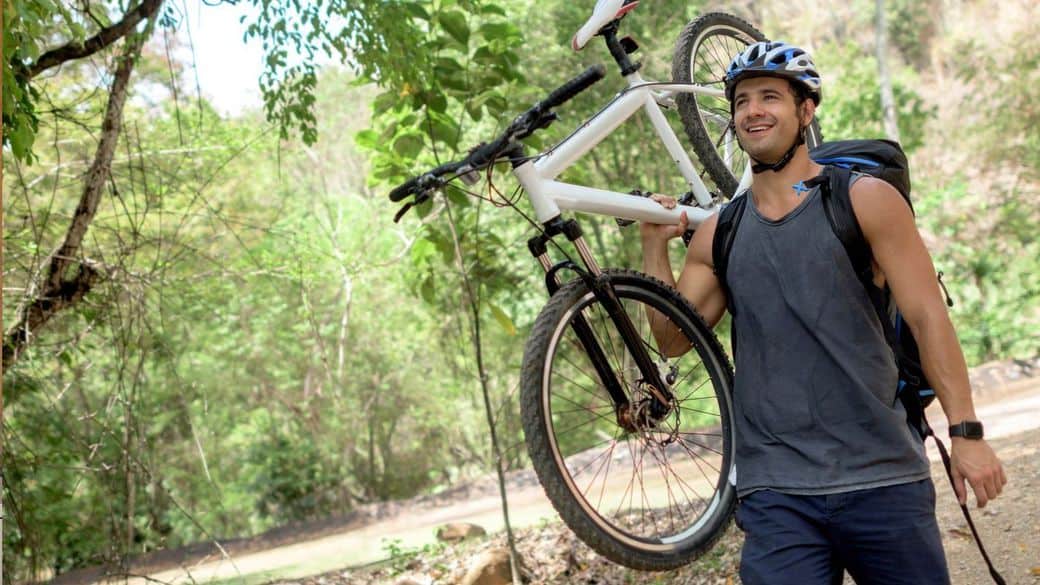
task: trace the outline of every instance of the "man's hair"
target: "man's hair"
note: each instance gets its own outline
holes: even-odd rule
[[[790,79],[788,80],[792,93],[794,96],[796,108],[800,110],[802,105],[807,99],[811,99],[810,93],[807,87],[803,84]]]

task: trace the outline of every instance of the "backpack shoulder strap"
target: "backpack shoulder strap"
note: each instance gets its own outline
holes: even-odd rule
[[[861,230],[851,202],[850,189],[852,178],[852,171],[838,166],[827,166],[821,174],[821,193],[824,209],[833,231],[842,244],[848,255],[857,276],[866,285],[872,285],[873,277],[871,266],[872,254],[869,246]]]
[[[725,295],[728,308],[731,314],[735,316],[734,307],[730,300],[730,292],[727,281],[727,274],[728,262],[737,230],[747,203],[748,191],[744,191],[732,199],[720,210],[715,229],[712,245],[712,258],[715,274]]]
[[[851,202],[850,189],[852,181],[852,170],[837,166],[826,166],[820,176],[813,179],[806,184],[820,184],[822,202],[826,216],[833,232],[842,244],[858,279],[864,287],[878,315],[887,340],[894,351],[898,350],[898,337],[888,312],[889,306],[888,288],[880,289],[874,285],[871,249],[860,227]]]

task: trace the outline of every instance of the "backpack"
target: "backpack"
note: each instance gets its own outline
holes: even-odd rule
[[[880,289],[873,284],[872,255],[854,214],[849,193],[852,171],[859,172],[883,179],[898,190],[912,210],[908,162],[898,143],[886,140],[849,140],[826,143],[810,151],[810,157],[825,168],[818,177],[805,182],[807,189],[819,184],[825,212],[831,227],[846,251],[857,277],[863,285],[883,327],[886,339],[896,359],[899,375],[898,397],[904,404],[908,422],[923,440],[927,436],[923,421],[923,411],[935,398],[934,390],[927,380],[920,362],[919,351],[910,329],[906,326],[887,286]],[[715,272],[728,300],[730,296],[726,278],[729,256],[740,219],[747,202],[746,191],[736,197],[720,211],[713,242],[713,260]],[[729,304],[730,313],[736,316],[734,307]],[[947,304],[953,305],[947,295]]]
[[[878,139],[874,140],[850,140],[825,143],[811,150],[810,157],[825,168],[819,176],[805,182],[807,188],[819,185],[825,213],[832,230],[841,242],[860,281],[863,285],[884,329],[886,340],[893,352],[898,368],[897,396],[904,405],[908,422],[923,442],[929,435],[935,439],[952,486],[953,480],[948,453],[925,419],[924,410],[935,398],[935,393],[923,370],[917,343],[896,305],[888,287],[879,288],[873,284],[872,253],[855,217],[849,193],[852,173],[858,172],[885,180],[898,190],[913,212],[908,161],[899,144],[893,141]],[[719,213],[712,245],[714,271],[725,294],[730,315],[736,316],[726,278],[729,257],[740,219],[747,204],[748,195],[746,190],[732,199]],[[993,566],[982,544],[966,506],[960,505],[992,577],[996,583],[1003,584],[1004,580]],[[954,306],[938,272],[938,278],[949,307]]]

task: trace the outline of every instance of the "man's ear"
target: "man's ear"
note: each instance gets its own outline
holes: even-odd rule
[[[802,127],[808,126],[812,121],[815,114],[816,104],[814,100],[809,97],[802,102],[802,106],[800,114],[800,119]]]

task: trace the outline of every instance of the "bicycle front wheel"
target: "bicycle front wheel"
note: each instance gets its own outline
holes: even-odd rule
[[[689,303],[672,288],[651,277],[633,271],[610,271],[605,274],[675,398],[667,414],[653,413],[649,390],[606,310],[582,281],[574,281],[557,291],[539,316],[525,348],[521,385],[521,407],[526,440],[533,465],[547,495],[564,521],[580,539],[611,561],[639,570],[666,570],[686,565],[709,549],[728,526],[735,504],[731,392],[732,369],[718,340]],[[583,329],[591,332],[630,403],[619,412],[576,332]],[[686,351],[677,357],[667,357],[650,330],[647,314],[670,321],[677,331],[663,346]]]

